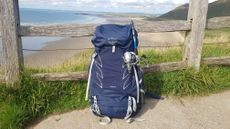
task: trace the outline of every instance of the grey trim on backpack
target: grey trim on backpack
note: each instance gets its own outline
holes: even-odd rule
[[[136,112],[137,110],[137,106],[136,99],[133,97],[129,96],[128,101],[128,106],[126,115],[124,119],[127,120],[132,116],[133,112]]]
[[[90,65],[88,79],[87,86],[85,100],[87,101],[88,100],[89,92],[90,85],[91,79],[92,66],[93,66],[95,59],[95,58],[97,55],[97,53],[95,53],[92,55],[91,64]]]
[[[97,97],[96,96],[92,96],[93,98],[93,105],[92,103],[90,110],[91,108],[91,111],[102,117],[99,121],[99,124],[103,125],[107,125],[111,123],[111,121],[112,121],[110,117],[102,115],[100,111],[99,105],[98,104]]]
[[[136,101],[134,97],[130,97],[132,98],[133,110],[135,113],[137,110],[137,105]]]
[[[140,89],[140,92],[144,94],[145,94],[145,91],[142,89]]]
[[[136,82],[137,90],[137,103],[139,103],[139,99],[140,95],[139,97],[140,91],[140,89],[138,76],[135,66],[133,66],[135,78]]]
[[[93,104],[91,106],[91,111],[101,116],[102,116],[100,110],[100,109],[97,102],[97,97],[96,96],[92,96],[93,98]]]
[[[124,119],[126,120],[131,117],[133,111],[132,108],[132,99],[129,95],[128,102],[127,112],[126,115]]]

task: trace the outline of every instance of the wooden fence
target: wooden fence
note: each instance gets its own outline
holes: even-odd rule
[[[160,71],[170,71],[174,70],[183,69],[187,67],[193,67],[197,70],[199,70],[201,62],[208,65],[230,65],[230,57],[213,57],[201,59],[201,56],[205,29],[216,29],[230,27],[230,17],[218,17],[207,20],[208,0],[190,0],[189,6],[188,19],[186,20],[162,21],[155,21],[151,22],[146,21],[142,22],[134,22],[138,32],[165,32],[182,31],[186,31],[185,43],[184,47],[183,60],[178,62],[172,62],[157,64],[152,65],[147,67],[143,67],[144,73],[150,73]],[[1,77],[1,79],[7,82],[12,84],[16,82],[19,82],[21,73],[23,72],[23,58],[21,37],[24,36],[73,36],[91,36],[93,33],[96,25],[84,25],[72,24],[66,25],[62,24],[58,25],[28,25],[24,26],[20,25],[19,9],[18,0],[0,0],[0,36],[2,37],[3,47],[3,55],[4,61],[3,65],[5,72],[5,76]],[[45,73],[37,74],[33,75],[34,78],[47,81],[68,80],[85,80],[87,76],[87,72],[72,72],[68,73]]]

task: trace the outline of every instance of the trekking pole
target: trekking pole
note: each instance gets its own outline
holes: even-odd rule
[[[137,40],[137,36],[134,25],[134,23],[131,19],[132,33],[133,37],[134,49],[135,54],[138,54],[138,50],[137,47],[138,43]]]

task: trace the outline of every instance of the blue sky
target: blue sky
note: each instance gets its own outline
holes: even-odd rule
[[[127,12],[144,13],[157,14],[161,14],[169,11],[180,5],[185,4],[183,3],[188,3],[189,0],[19,0],[21,9],[22,8],[37,8],[46,9],[65,10],[86,11],[97,11],[102,12],[100,11],[107,12]],[[209,0],[209,2],[212,2],[216,0],[214,0]]]

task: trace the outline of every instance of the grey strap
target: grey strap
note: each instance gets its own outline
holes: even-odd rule
[[[110,120],[112,119],[107,116],[103,116],[105,117],[100,118],[99,123],[101,125],[106,125],[110,124],[112,120]]]
[[[128,106],[126,116],[124,119],[126,120],[130,118],[132,114],[133,110],[132,109],[132,99],[129,95],[128,102]]]
[[[140,92],[144,94],[145,94],[145,91],[142,89],[140,89]]]
[[[136,82],[137,90],[137,103],[139,103],[139,91],[140,93],[139,81],[136,68],[134,67],[136,66],[133,66],[135,78]]]
[[[137,118],[130,118],[126,120],[127,123],[131,123],[135,121],[140,122],[145,121],[145,119]]]
[[[132,97],[132,99],[133,111],[136,112],[137,110],[137,105],[136,101],[134,97]]]

